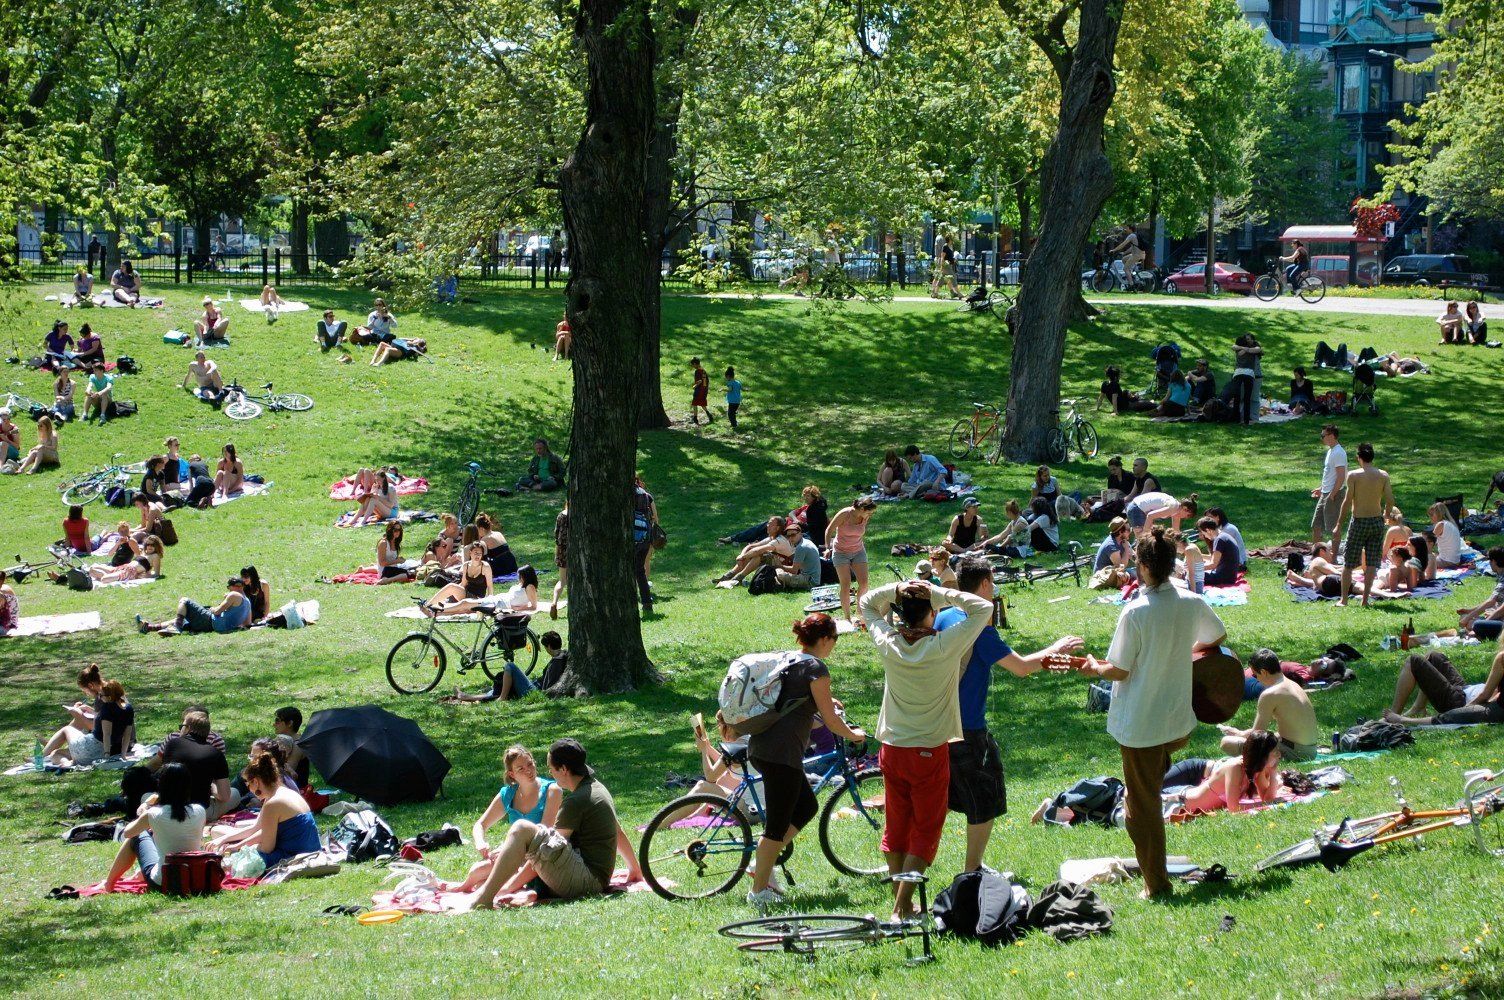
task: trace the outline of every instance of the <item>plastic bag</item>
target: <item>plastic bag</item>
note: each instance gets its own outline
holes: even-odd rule
[[[255,878],[262,874],[267,868],[258,848],[247,844],[230,856],[227,860],[227,867],[233,876],[239,878]]]

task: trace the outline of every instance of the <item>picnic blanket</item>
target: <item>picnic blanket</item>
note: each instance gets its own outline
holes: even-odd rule
[[[1466,534],[1493,534],[1504,532],[1504,508],[1496,508],[1494,512],[1469,514],[1462,519],[1459,526],[1461,531]]]
[[[1437,579],[1432,581],[1424,581],[1414,590],[1391,597],[1380,595],[1371,595],[1368,600],[1411,599],[1440,599],[1450,596],[1450,580]],[[1285,587],[1296,602],[1310,602],[1320,600],[1336,601],[1339,597],[1327,597],[1313,588],[1295,586],[1286,582]],[[1361,599],[1361,595],[1354,594],[1349,597]]]
[[[1243,815],[1254,814],[1271,809],[1282,808],[1307,803],[1328,794],[1329,789],[1319,789],[1304,795],[1293,795],[1286,789],[1282,788],[1273,801],[1267,802],[1257,799],[1243,799],[1240,803],[1240,811],[1231,815]],[[1228,813],[1225,808],[1209,812],[1192,812],[1178,811],[1167,817],[1169,822],[1182,823],[1195,819],[1199,816]]]
[[[404,510],[399,508],[395,518],[358,520],[358,511],[350,511],[339,516],[334,524],[335,527],[348,528],[383,525],[393,520],[404,524],[434,521],[438,520],[438,514],[423,510]]]
[[[0,637],[43,636],[58,635],[97,629],[101,627],[101,619],[98,611],[88,612],[21,617],[14,630],[0,635]]]
[[[124,580],[107,583],[96,581],[93,584],[93,589],[99,589],[112,587],[125,588],[131,588],[153,584],[160,578],[156,577],[143,577],[132,580]]]
[[[145,894],[148,890],[147,882],[140,875],[134,875],[118,880],[113,890],[105,890],[103,881],[77,889],[80,898],[104,894],[111,892],[118,894]],[[257,878],[242,878],[226,875],[221,882],[221,891],[232,891],[250,888],[259,883]]]
[[[143,297],[133,306],[116,300],[111,293],[107,292],[93,295],[92,299],[96,306],[107,308],[164,308],[165,300],[160,297]]]
[[[374,893],[372,897],[374,906],[380,909],[399,909],[411,913],[454,913],[468,911],[478,894],[478,890],[474,892],[445,891],[417,902],[397,902],[393,891],[382,891]],[[604,892],[607,895],[651,891],[651,887],[644,881],[630,882],[626,870],[618,869],[613,874]],[[526,907],[540,903],[536,893],[528,889],[508,895],[498,896],[495,901],[497,906]],[[543,900],[542,902],[556,902],[559,900]]]
[[[1313,550],[1313,546],[1309,541],[1293,538],[1282,544],[1248,550],[1248,557],[1273,560],[1283,564],[1287,563],[1289,555],[1296,553],[1309,557]]]
[[[428,481],[422,477],[404,477],[399,478],[396,483],[396,494],[401,495],[412,495],[426,493],[429,487]],[[354,499],[354,483],[352,477],[344,477],[330,486],[329,496],[331,500],[344,501],[350,501]]]
[[[944,491],[950,499],[954,499],[975,493],[978,488],[974,483],[968,482],[945,486]],[[920,497],[905,497],[901,495],[889,495],[874,483],[869,494],[865,496],[877,502],[896,502],[906,500],[916,500]]]
[[[237,301],[246,311],[256,313],[264,313],[269,309],[278,313],[286,313],[308,311],[310,307],[307,303],[293,300],[285,300],[281,305],[263,306],[259,298],[243,298]]]
[[[270,482],[264,483],[245,482],[240,489],[227,495],[214,497],[211,502],[211,506],[216,507],[244,498],[265,494],[274,484]]]
[[[1211,607],[1241,606],[1248,604],[1248,594],[1251,588],[1246,579],[1246,574],[1239,572],[1237,584],[1226,587],[1205,586],[1200,596]],[[1118,595],[1106,595],[1093,599],[1090,603],[1117,605],[1126,604],[1136,593],[1137,583],[1133,582],[1124,586]]]
[[[105,758],[90,764],[71,764],[64,765],[44,763],[43,772],[55,774],[78,773],[94,770],[122,770],[130,766],[141,762],[155,755],[159,749],[158,744],[144,745],[136,743],[126,755]],[[3,776],[15,776],[31,773],[38,773],[33,761],[29,760],[4,771]]]
[[[381,574],[378,566],[364,566],[351,573],[320,578],[320,582],[343,584],[378,585],[381,581]]]

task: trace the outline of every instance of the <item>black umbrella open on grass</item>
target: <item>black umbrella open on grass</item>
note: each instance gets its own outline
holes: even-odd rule
[[[329,785],[378,805],[434,799],[452,765],[415,723],[374,705],[357,707],[316,711],[297,743]]]

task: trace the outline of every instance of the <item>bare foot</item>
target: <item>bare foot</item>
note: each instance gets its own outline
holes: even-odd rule
[[[1030,821],[1031,824],[1038,824],[1044,817],[1044,815],[1052,801],[1052,798],[1044,798],[1031,816]]]
[[[1335,604],[1335,606],[1340,607],[1348,607],[1346,599],[1339,599]]]

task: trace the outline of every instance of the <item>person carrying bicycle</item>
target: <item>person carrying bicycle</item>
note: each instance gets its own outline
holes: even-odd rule
[[[838,632],[833,617],[816,612],[794,623],[792,630],[799,643],[799,655],[785,670],[775,709],[781,715],[769,728],[748,738],[748,758],[762,777],[766,825],[757,847],[752,887],[746,901],[761,911],[784,901],[781,888],[770,884],[775,863],[783,850],[816,815],[818,805],[803,769],[804,752],[809,742],[816,711],[831,732],[858,744],[867,738],[861,729],[847,725],[841,714],[841,704],[832,697],[829,671],[825,661],[835,647]]]
[[[1285,278],[1291,294],[1295,294],[1301,280],[1309,269],[1310,263],[1309,251],[1301,240],[1297,239],[1292,241],[1292,252],[1287,256],[1281,256],[1277,259],[1282,263],[1288,265],[1285,269]]]
[[[1125,233],[1118,245],[1112,248],[1112,253],[1121,256],[1124,268],[1124,284],[1130,288],[1134,286],[1136,273],[1147,255],[1143,250],[1135,227],[1130,223],[1125,223],[1123,228]]]

